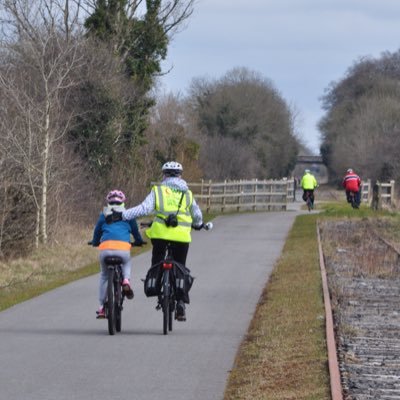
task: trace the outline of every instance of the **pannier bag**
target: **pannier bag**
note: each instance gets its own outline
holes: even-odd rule
[[[189,296],[189,292],[192,286],[194,279],[191,275],[189,269],[183,265],[175,262],[174,267],[176,298],[185,301],[183,302],[189,304],[190,302]]]
[[[175,284],[175,288],[176,298],[183,301],[188,304],[190,303],[189,292],[192,286],[194,279],[190,274],[190,270],[183,265],[175,262],[173,269],[174,276],[173,280]],[[157,296],[161,294],[161,290],[162,268],[161,269],[162,262],[151,267],[148,271],[145,278],[144,283],[144,292],[147,297]]]
[[[144,290],[145,294],[147,297],[158,296],[161,292],[161,283],[162,271],[160,265],[162,264],[158,263],[150,268],[147,273],[144,282]]]

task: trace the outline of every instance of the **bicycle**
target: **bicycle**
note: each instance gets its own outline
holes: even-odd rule
[[[108,321],[108,331],[110,335],[114,335],[117,332],[121,332],[123,303],[125,297],[125,293],[122,289],[122,283],[123,279],[122,270],[122,259],[118,256],[106,256],[105,260],[108,270],[107,299],[104,304],[105,310],[105,315]]]
[[[176,288],[176,282],[174,273],[173,268],[175,266],[175,262],[172,256],[171,243],[168,243],[165,258],[161,264],[162,269],[161,286],[161,291],[156,309],[162,309],[163,315],[163,333],[164,335],[168,334],[168,331],[172,331],[173,327],[173,314],[176,309],[176,298],[175,294]],[[175,317],[176,320],[176,314]]]
[[[305,194],[306,199],[305,199],[307,207],[309,212],[314,208],[312,199],[311,194],[311,193],[308,189],[307,191],[306,189]]]
[[[122,323],[122,317],[123,303],[126,296],[122,288],[123,277],[122,268],[123,261],[121,257],[117,256],[106,256],[104,260],[107,266],[108,272],[108,278],[106,295],[106,299],[104,303],[105,317],[108,321],[108,331],[110,335],[115,335],[115,333],[121,331]],[[144,242],[140,244],[131,243],[132,247],[137,246],[141,246],[147,242]],[[88,245],[92,245],[92,242],[88,242]]]
[[[166,335],[173,330],[173,320],[178,319],[176,310],[177,306],[176,294],[177,286],[176,269],[180,268],[181,269],[186,268],[174,260],[171,247],[172,243],[168,241],[164,258],[162,261],[152,266],[150,269],[160,270],[161,274],[160,287],[160,291],[158,295],[158,303],[155,310],[162,310],[163,316],[163,334]],[[199,230],[202,229],[211,230],[214,225],[210,222],[195,229]],[[142,222],[140,227],[147,227],[151,226],[151,222],[149,223]],[[144,280],[145,284],[145,292],[146,290],[146,280]]]
[[[349,199],[348,201],[351,205],[353,209],[358,209],[359,207],[356,196],[356,192],[350,191],[349,194]]]

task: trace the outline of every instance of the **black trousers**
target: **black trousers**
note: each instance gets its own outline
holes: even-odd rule
[[[174,260],[181,264],[186,265],[186,260],[189,248],[189,243],[185,243],[179,242],[169,241],[161,239],[151,239],[152,245],[152,265],[153,265],[163,260],[165,255],[167,244],[171,242],[172,257],[173,255]]]
[[[303,188],[303,193],[302,197],[303,201],[306,201],[307,197],[306,199],[306,193],[309,192],[310,194],[310,196],[312,204],[314,203],[314,190],[304,189]]]

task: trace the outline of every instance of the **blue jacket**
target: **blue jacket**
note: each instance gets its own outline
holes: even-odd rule
[[[105,215],[101,213],[94,229],[92,242],[93,246],[98,246],[102,242],[108,240],[113,240],[122,241],[130,243],[131,241],[131,235],[133,236],[136,244],[139,244],[143,242],[142,236],[140,234],[136,220],[134,219],[127,221],[119,221],[111,223],[106,223]]]

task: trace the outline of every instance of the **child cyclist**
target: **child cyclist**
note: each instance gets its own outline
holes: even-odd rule
[[[122,258],[123,262],[122,268],[123,278],[122,288],[127,298],[132,299],[134,295],[130,284],[131,266],[131,259],[130,255],[131,243],[131,234],[134,238],[134,244],[139,246],[145,243],[141,237],[135,218],[128,221],[113,221],[112,216],[113,210],[121,212],[126,209],[124,203],[126,200],[125,194],[119,190],[111,190],[106,197],[107,206],[103,210],[99,217],[93,232],[93,238],[90,243],[94,246],[99,248],[100,252],[99,256],[100,264],[99,295],[99,308],[97,312],[97,318],[105,318],[105,313],[104,304],[106,296],[108,277],[108,270],[105,261],[105,257],[110,256],[118,256]]]

